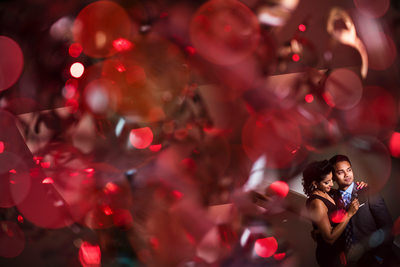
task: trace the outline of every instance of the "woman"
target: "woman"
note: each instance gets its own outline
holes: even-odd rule
[[[306,204],[310,216],[313,223],[313,227],[317,233],[315,238],[317,243],[316,258],[319,265],[323,267],[330,266],[345,266],[344,250],[345,246],[344,242],[337,240],[344,231],[350,219],[358,211],[359,204],[357,199],[353,200],[349,206],[347,213],[340,212],[340,210],[335,203],[334,199],[328,194],[333,186],[333,169],[328,160],[311,162],[303,172],[303,183],[304,191],[308,198]],[[340,216],[341,213],[344,217]]]

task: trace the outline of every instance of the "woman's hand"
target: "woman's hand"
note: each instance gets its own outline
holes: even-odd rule
[[[356,182],[356,187],[357,185],[356,189],[358,190],[368,187],[368,184],[363,181],[359,182]]]
[[[358,211],[360,203],[359,205],[359,203],[358,199],[354,199],[350,204],[348,209],[348,213],[351,218],[357,211]]]

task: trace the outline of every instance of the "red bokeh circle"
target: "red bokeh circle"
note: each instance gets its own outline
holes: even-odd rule
[[[23,54],[21,49],[19,45],[12,39],[8,37],[4,36],[0,36],[0,49],[1,53],[0,60],[0,92],[7,89],[13,85],[14,85],[22,73],[24,62]]]
[[[259,42],[259,24],[256,16],[249,8],[239,1],[233,0],[211,0],[202,5],[193,16],[190,26],[190,33],[191,39],[196,50],[201,56],[214,63],[224,65],[228,65],[236,63],[242,60],[256,49]]]
[[[113,46],[113,41],[121,38],[128,39],[131,37],[132,23],[128,15],[124,9],[116,3],[111,1],[97,1],[88,5],[80,11],[73,25],[73,34],[75,42],[81,44],[84,53],[89,56],[97,58],[110,56],[116,53],[117,51]]]

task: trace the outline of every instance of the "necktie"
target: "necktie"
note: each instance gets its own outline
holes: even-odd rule
[[[344,229],[345,243],[347,253],[351,248],[352,244],[352,226],[350,221],[346,226],[345,231]],[[347,210],[347,208],[350,203],[351,198],[351,194],[347,193],[348,192],[344,192],[342,193],[342,197],[344,204]]]
[[[346,192],[343,192],[342,194],[342,198],[344,202],[346,209],[350,203],[351,199],[351,194]]]

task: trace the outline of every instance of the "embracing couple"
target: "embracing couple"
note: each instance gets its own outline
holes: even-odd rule
[[[391,266],[392,256],[391,252],[393,239],[391,232],[393,222],[383,199],[379,196],[368,195],[368,186],[363,182],[354,182],[353,170],[349,158],[343,155],[337,155],[328,160],[311,162],[305,169],[303,173],[303,183],[304,191],[308,197],[306,204],[314,229],[312,233],[314,239],[317,243],[316,258],[319,265],[323,267],[328,266],[332,267],[341,266]],[[332,189],[334,180],[338,185],[338,189]]]

